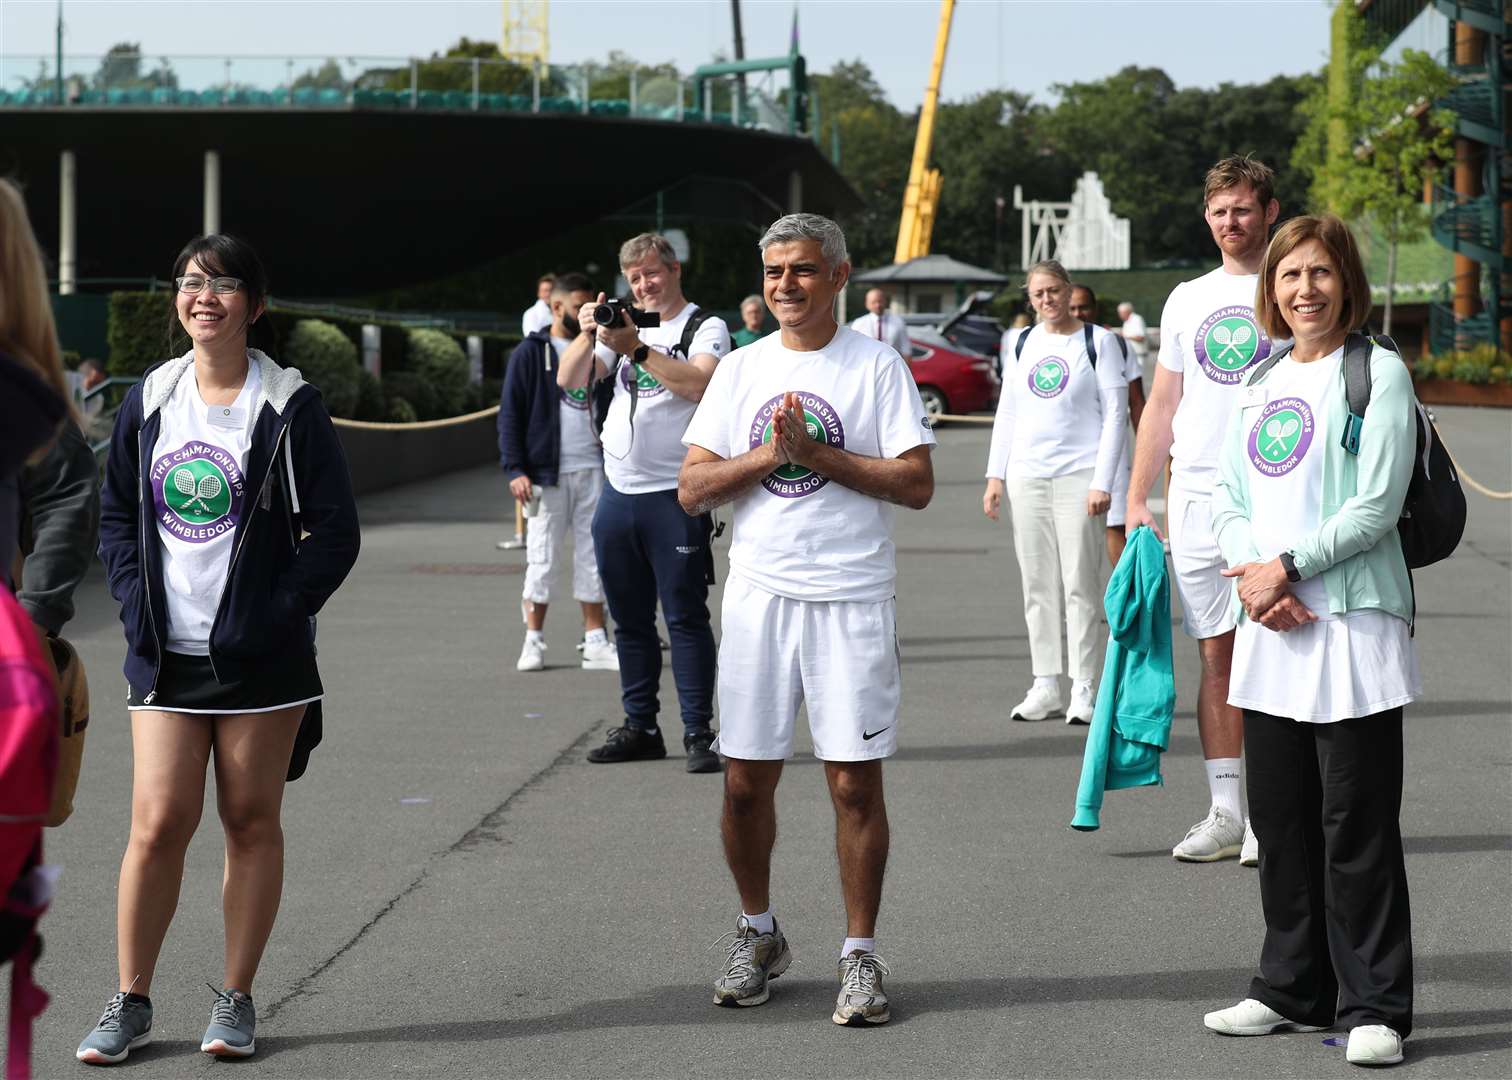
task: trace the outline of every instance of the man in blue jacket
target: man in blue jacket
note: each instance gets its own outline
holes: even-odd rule
[[[581,605],[585,631],[581,667],[592,670],[619,670],[617,652],[605,631],[604,596],[597,568],[591,525],[604,482],[602,450],[592,424],[592,405],[586,388],[559,388],[557,376],[561,354],[581,332],[575,313],[596,295],[590,281],[578,272],[556,277],[549,298],[552,322],[547,329],[530,333],[510,356],[501,395],[498,423],[501,463],[512,493],[530,519],[523,597],[526,633],[516,670],[535,671],[545,668],[543,627],[563,540],[570,527],[574,538],[573,593]]]

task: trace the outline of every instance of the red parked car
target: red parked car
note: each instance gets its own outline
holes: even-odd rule
[[[908,328],[911,349],[908,361],[926,410],[932,416],[943,414],[964,414],[995,409],[1000,391],[1000,381],[991,358],[964,350],[946,340],[932,328],[912,326]]]

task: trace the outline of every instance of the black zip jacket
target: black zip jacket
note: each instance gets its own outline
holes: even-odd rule
[[[248,488],[244,512],[236,528],[228,574],[210,636],[209,657],[218,681],[239,680],[269,659],[292,649],[314,651],[312,619],[354,566],[359,550],[359,528],[349,472],[339,439],[317,391],[293,369],[282,369],[257,350],[249,350],[250,362],[259,364],[263,385],[251,445],[244,467]],[[193,376],[192,354],[154,366],[128,394],[117,415],[101,495],[100,550],[112,596],[118,601],[128,649],[123,671],[132,685],[151,693],[156,684],[167,627],[160,543],[150,508],[154,505],[150,484],[151,457],[160,429],[160,410],[181,378]]]

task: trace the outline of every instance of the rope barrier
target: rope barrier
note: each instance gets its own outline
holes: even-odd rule
[[[352,429],[384,431],[436,429],[464,424],[497,414],[500,407],[496,405],[486,409],[463,415],[444,419],[412,422],[381,422],[361,421],[334,417],[332,423],[339,428],[343,427]]]

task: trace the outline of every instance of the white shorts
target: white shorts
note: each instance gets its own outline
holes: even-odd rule
[[[1234,583],[1220,574],[1226,564],[1213,533],[1211,494],[1195,494],[1172,486],[1167,497],[1167,528],[1176,583],[1183,610],[1183,628],[1188,636],[1201,640],[1220,636],[1235,629],[1236,621],[1233,607]]]
[[[717,750],[728,758],[781,761],[791,756],[799,706],[806,706],[815,757],[825,761],[863,761],[889,757],[896,751],[900,698],[900,659],[896,635],[895,602],[805,602],[770,594],[732,573],[724,588],[717,688],[720,718]]]
[[[582,603],[603,603],[604,595],[598,571],[591,525],[604,482],[604,472],[595,468],[561,473],[557,486],[537,486],[540,497],[539,510],[527,520],[527,563],[522,592],[523,599],[529,603],[549,604],[557,571],[557,559],[569,528],[573,538],[573,597]]]
[[[1130,441],[1126,441],[1121,454],[1115,473],[1110,505],[1105,524],[1109,527],[1124,527],[1126,520],[1126,511],[1131,472]]]

